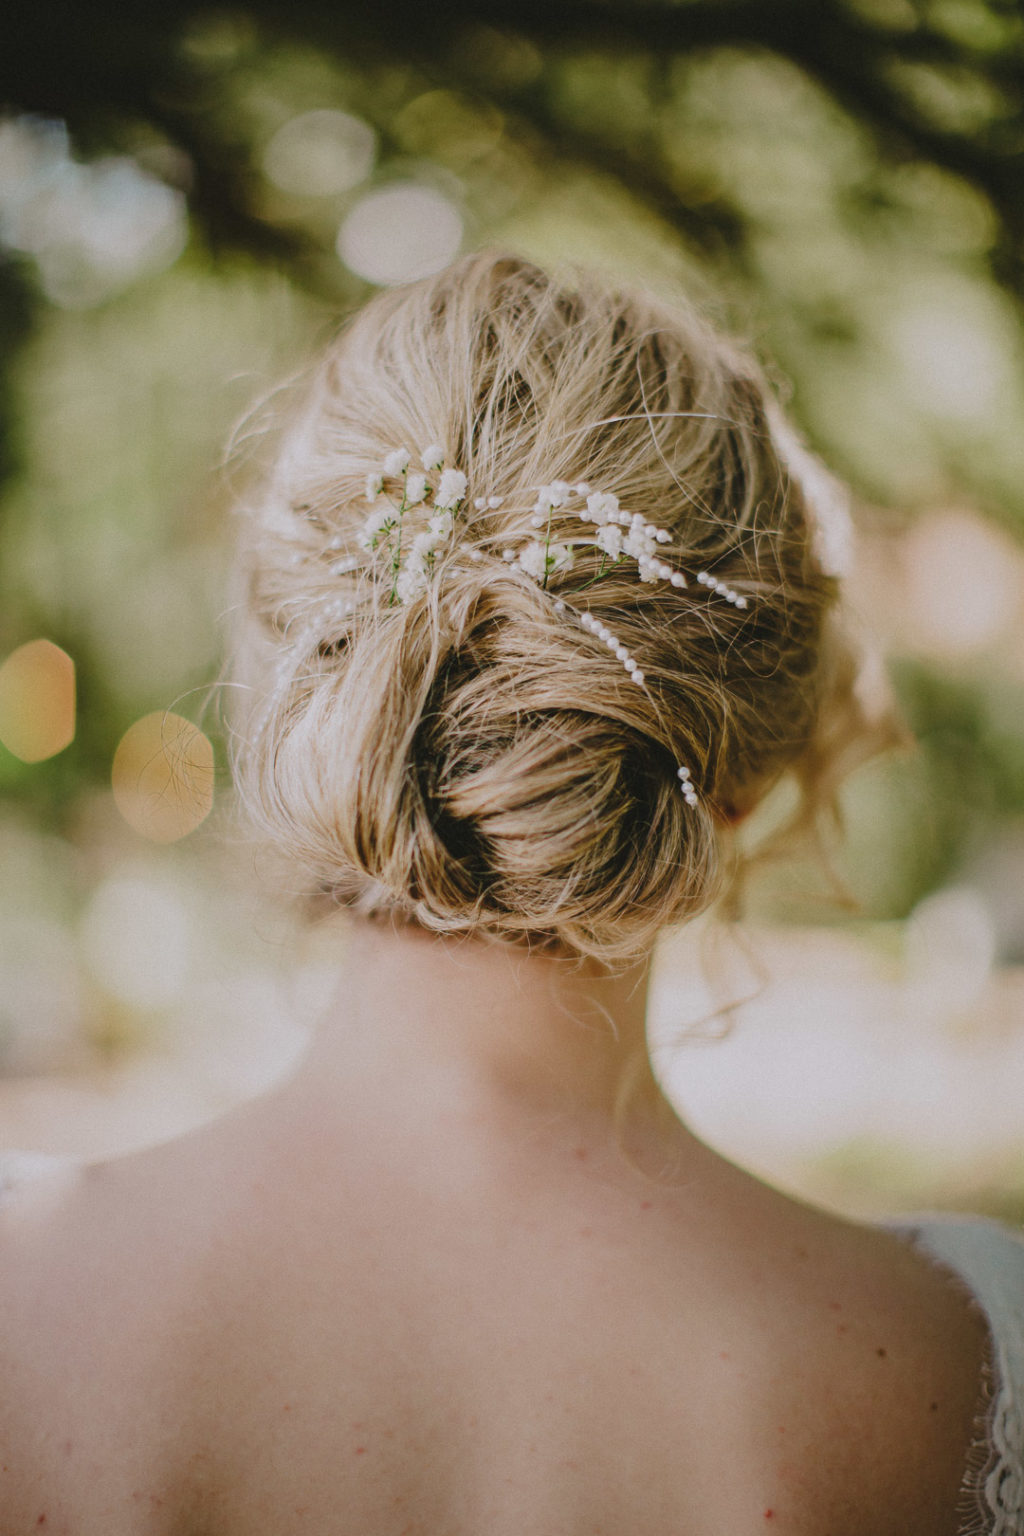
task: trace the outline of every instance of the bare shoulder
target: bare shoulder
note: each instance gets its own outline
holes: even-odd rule
[[[40,1273],[54,1268],[50,1260],[50,1245],[73,1209],[85,1176],[84,1166],[75,1160],[36,1152],[0,1151],[0,1337],[8,1357],[24,1334],[23,1324],[39,1301],[38,1282]]]
[[[981,1405],[988,1332],[984,1315],[961,1280],[902,1236],[883,1228],[847,1222],[820,1212],[800,1212],[793,1235],[804,1226],[806,1239],[796,1238],[789,1281],[780,1294],[793,1297],[794,1319],[780,1324],[793,1366],[783,1397],[790,1397],[790,1411],[815,1435],[823,1475],[820,1496],[831,1530],[855,1529],[866,1520],[872,1530],[939,1536],[957,1531],[957,1501]]]
[[[172,1509],[184,1446],[176,1444],[189,1369],[189,1343],[202,1222],[189,1212],[187,1181],[161,1151],[92,1165],[27,1156],[6,1157],[0,1205],[0,1440],[3,1451],[0,1535],[74,1518],[76,1530],[140,1531],[151,1527],[139,1514]]]
[[[811,1210],[731,1173],[692,1183],[653,1228],[661,1200],[607,1197],[602,1183],[573,1172],[574,1247],[568,1248],[563,1206],[517,1201],[424,1205],[419,1184],[406,1198],[365,1169],[344,1179],[339,1149],[320,1159],[278,1119],[225,1126],[141,1156],[84,1169],[53,1167],[15,1184],[0,1208],[0,1437],[6,1454],[0,1536],[35,1527],[40,1513],[76,1514],[78,1530],[116,1536],[180,1528],[184,1499],[231,1502],[245,1517],[207,1525],[252,1530],[251,1499],[324,1487],[327,1505],[348,1501],[372,1454],[395,1456],[390,1434],[407,1419],[412,1444],[463,1395],[501,1444],[518,1444],[528,1427],[508,1420],[508,1403],[546,1404],[555,1383],[589,1373],[591,1393],[551,1419],[553,1488],[586,1501],[594,1490],[564,1487],[577,1453],[561,1443],[571,1422],[588,1445],[623,1415],[623,1361],[649,1360],[658,1385],[636,1401],[637,1456],[686,1504],[678,1447],[657,1461],[665,1423],[676,1420],[716,1489],[725,1464],[746,1478],[754,1505],[793,1533],[953,1536],[957,1490],[976,1409],[986,1329],[962,1286],[902,1237]],[[335,1428],[347,1412],[352,1422],[351,1470],[341,1482]],[[395,1485],[423,1499],[419,1464],[389,1463]],[[467,1433],[458,1458],[487,1478],[476,1429]],[[572,1293],[573,1309],[552,1312],[550,1297]],[[395,1363],[382,1390],[382,1348]],[[375,1412],[386,1427],[368,1449]]]
[[[47,1511],[39,1501],[43,1498],[45,1445],[53,1427],[45,1408],[47,1378],[59,1379],[62,1348],[46,1314],[60,1284],[73,1284],[73,1275],[61,1272],[54,1240],[74,1203],[83,1178],[83,1168],[73,1160],[32,1152],[0,1152],[0,1381],[0,1440],[3,1494],[0,1533],[20,1528]]]

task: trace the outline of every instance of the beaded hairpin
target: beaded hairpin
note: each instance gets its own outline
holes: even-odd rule
[[[411,469],[411,453],[405,448],[394,450],[366,480],[366,498],[370,508],[356,539],[365,555],[384,548],[390,557],[390,604],[409,602],[426,590],[439,556],[452,548],[456,533],[456,519],[465,502],[468,476],[460,470],[446,466],[443,446],[434,442],[420,452],[421,469]],[[661,558],[660,549],[672,542],[671,532],[621,508],[617,495],[592,489],[587,483],[558,480],[538,488],[529,523],[536,534],[520,547],[504,547],[501,559],[547,591],[550,578],[572,569],[578,549],[597,549],[601,554],[600,569],[584,585],[593,585],[625,559],[633,559],[642,582],[664,581],[679,589],[689,586],[688,576]],[[556,613],[571,613],[584,631],[593,635],[614,654],[636,686],[643,686],[646,678],[637,661],[610,628],[588,609],[576,609],[561,593],[553,599]],[[696,582],[742,611],[748,607],[748,598],[703,569],[696,573]],[[552,513],[571,516],[574,502],[579,520],[588,531],[555,541],[552,537]],[[676,769],[681,791],[689,807],[699,804],[690,769],[682,764]],[[331,564],[332,574],[350,574],[364,566],[365,556],[346,556]],[[472,506],[479,512],[501,508],[504,497],[476,497]],[[401,493],[397,500],[386,491],[387,481],[401,480]],[[410,539],[405,517],[416,513],[420,525]],[[468,557],[475,562],[486,558],[479,549],[471,549]],[[428,477],[439,470],[438,482],[432,486]],[[344,540],[338,538],[331,545],[341,549]],[[344,610],[349,613],[354,605],[349,599]]]

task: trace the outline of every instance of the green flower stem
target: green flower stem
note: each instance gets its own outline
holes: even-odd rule
[[[598,572],[591,578],[573,591],[584,591],[602,579],[607,572],[607,556],[603,553],[600,567]]]
[[[401,503],[398,508],[397,525],[398,534],[397,543],[394,548],[392,558],[392,584],[389,596],[389,606],[393,606],[397,600],[397,581],[400,565],[403,523],[402,519],[407,506],[406,495],[408,468],[403,473],[403,486]]]

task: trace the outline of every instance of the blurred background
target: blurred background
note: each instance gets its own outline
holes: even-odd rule
[[[849,582],[859,621],[880,645],[917,748],[865,770],[849,785],[834,877],[807,861],[771,867],[755,881],[744,926],[724,941],[708,930],[669,937],[659,957],[652,1014],[660,1069],[699,1132],[783,1185],[857,1212],[952,1206],[1024,1220],[1024,352],[1024,19],[1013,0],[534,0],[421,6],[410,0],[253,0],[242,6],[132,0],[7,0],[0,64],[0,1145],[98,1157],[161,1139],[206,1119],[287,1073],[344,956],[336,930],[301,931],[276,904],[231,813],[220,677],[235,476],[224,447],[239,421],[375,288],[431,273],[468,247],[497,242],[544,261],[572,257],[668,295],[688,292],[758,348],[810,442],[855,488],[859,536]]]

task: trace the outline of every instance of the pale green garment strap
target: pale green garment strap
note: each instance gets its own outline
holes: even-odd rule
[[[909,1237],[916,1247],[961,1279],[989,1321],[992,1381],[983,1441],[974,1447],[964,1501],[964,1519],[959,1536],[1024,1536],[1024,1234],[981,1217],[924,1216],[886,1224]]]

